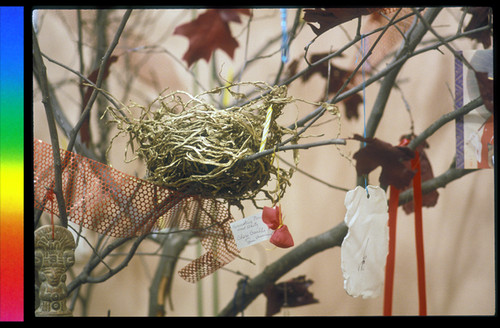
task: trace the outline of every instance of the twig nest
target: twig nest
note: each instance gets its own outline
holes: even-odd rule
[[[264,92],[262,96],[239,107],[232,107],[225,109],[218,109],[203,100],[201,96],[218,93],[226,88],[234,96],[241,96],[229,90],[233,86],[214,89],[195,97],[184,92],[178,91],[158,98],[146,108],[135,104],[126,108],[130,113],[132,108],[141,108],[140,118],[129,121],[112,111],[120,133],[127,133],[130,137],[129,144],[136,147],[134,152],[145,161],[148,171],[147,180],[170,189],[203,196],[239,201],[254,198],[258,192],[263,191],[266,196],[274,201],[278,195],[282,196],[292,173],[273,166],[272,155],[249,161],[243,158],[259,151],[266,113],[269,106],[273,105],[273,113],[267,139],[266,148],[270,148],[278,144],[284,134],[293,132],[278,125],[276,119],[285,105],[294,100],[286,97],[286,87],[270,87],[262,83],[247,83]],[[263,190],[273,175],[279,175],[280,186],[273,191]]]

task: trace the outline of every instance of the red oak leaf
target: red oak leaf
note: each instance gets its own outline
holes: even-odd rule
[[[90,115],[87,115],[82,124],[80,130],[80,134],[81,142],[85,144],[88,148],[91,139],[90,132]],[[82,113],[86,107],[89,101],[91,96],[94,89],[90,86],[88,86],[85,91],[81,109]],[[119,58],[116,56],[110,56],[104,68],[103,80],[109,76],[109,69],[112,63],[116,62]],[[99,67],[88,76],[88,80],[89,80],[95,84],[99,73]],[[79,87],[84,88],[83,84]]]
[[[364,175],[369,173],[379,166],[383,166],[379,179],[380,184],[384,186],[392,185],[401,190],[410,184],[415,172],[407,168],[403,162],[414,158],[414,152],[407,147],[397,146],[393,146],[388,143],[375,138],[365,138],[356,134],[353,139],[366,142],[366,146],[357,151],[353,156],[356,161],[356,170],[358,175]]]
[[[271,316],[279,312],[282,307],[295,307],[317,303],[319,302],[307,288],[313,284],[313,280],[306,280],[304,275],[290,280],[276,284],[267,286],[263,292],[267,299],[266,312],[266,316]]]
[[[429,160],[423,148],[429,148],[428,144],[425,141],[417,147],[415,151],[419,152],[421,172],[421,182],[434,178],[433,171]],[[432,191],[422,195],[422,205],[426,207],[432,207],[436,205],[439,195],[436,189]],[[406,203],[402,206],[407,215],[414,211],[414,203],[415,202],[411,201]],[[412,167],[411,162],[407,161],[403,163],[409,170],[413,170],[417,168]],[[412,136],[405,136],[401,137],[411,140]],[[400,190],[403,191],[410,188],[412,186],[409,186]]]
[[[233,22],[240,23],[239,14],[250,15],[250,9],[208,9],[194,20],[176,27],[174,34],[186,36],[189,40],[189,46],[182,59],[187,62],[188,67],[198,60],[204,58],[208,63],[213,52],[217,49],[221,49],[225,52],[232,58],[235,50],[239,45],[236,39],[232,36],[231,31],[229,26],[229,22]]]

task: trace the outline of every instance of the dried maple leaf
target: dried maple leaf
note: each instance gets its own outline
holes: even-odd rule
[[[303,275],[281,283],[270,285],[265,288],[264,293],[267,299],[266,312],[266,316],[271,316],[281,311],[281,307],[294,307],[312,304],[319,302],[307,288],[314,283],[312,280],[306,280],[304,275]]]
[[[407,147],[397,146],[393,146],[388,143],[375,138],[365,138],[356,134],[353,139],[366,142],[366,146],[357,151],[353,156],[356,161],[356,170],[358,175],[364,175],[369,173],[379,166],[383,166],[379,179],[380,184],[384,186],[392,185],[401,190],[410,184],[415,172],[407,168],[403,162],[414,158],[414,152]]]
[[[250,9],[208,9],[194,20],[176,27],[174,34],[186,36],[189,40],[189,46],[182,59],[187,62],[188,67],[198,60],[204,58],[208,63],[213,52],[217,49],[221,49],[225,52],[232,58],[235,50],[239,45],[236,39],[232,36],[231,31],[229,26],[229,22],[241,23],[239,14],[250,15]]]

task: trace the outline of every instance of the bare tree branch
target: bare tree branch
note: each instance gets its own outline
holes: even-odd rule
[[[242,159],[244,161],[248,161],[255,160],[261,157],[269,155],[275,152],[290,150],[297,149],[307,149],[320,146],[336,144],[339,145],[345,145],[346,143],[345,139],[340,139],[332,139],[315,142],[311,143],[303,144],[296,144],[281,146],[276,146],[275,148],[267,149],[263,151],[250,155]]]
[[[163,316],[166,314],[165,305],[166,298],[171,296],[170,292],[174,276],[175,267],[180,254],[187,244],[190,239],[195,235],[190,231],[185,232],[165,235],[163,239],[162,254],[158,262],[156,271],[151,283],[149,290],[149,297],[148,316]]]
[[[44,105],[50,134],[54,160],[54,191],[57,200],[61,223],[62,227],[67,227],[68,223],[66,212],[66,209],[64,197],[62,189],[62,167],[59,146],[58,135],[54,117],[54,111],[52,106],[52,102],[50,97],[49,86],[46,69],[42,59],[37,37],[33,25],[32,27],[33,59],[33,70],[40,76],[39,84],[42,94],[43,99],[42,102]]]
[[[282,276],[308,259],[318,253],[330,248],[341,246],[343,240],[347,233],[348,229],[343,221],[335,227],[319,235],[309,238],[303,243],[295,247],[276,261],[266,267],[261,273],[247,281],[243,290],[240,284],[233,297],[221,311],[218,316],[234,316],[245,309],[257,296],[261,294],[268,285],[273,284]],[[470,170],[450,168],[444,173],[437,177],[422,183],[422,191],[424,194],[433,190],[444,187],[451,182],[477,170]],[[400,193],[399,206],[413,199],[413,190],[410,189]]]
[[[427,128],[409,143],[408,148],[415,150],[422,142],[428,138],[445,124],[451,121],[463,116],[484,103],[481,97],[478,97],[462,107],[453,111],[447,113],[434,122]]]
[[[238,288],[233,298],[228,303],[225,308],[220,311],[219,316],[234,316],[246,308],[268,285],[272,284],[289,271],[314,255],[325,250],[336,246],[340,246],[348,230],[345,224],[342,222],[333,228],[317,236],[309,238],[303,243],[295,247],[279,259],[266,267],[260,274],[245,283],[245,288]]]

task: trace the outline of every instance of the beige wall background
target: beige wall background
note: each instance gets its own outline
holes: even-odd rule
[[[423,209],[428,315],[491,315],[495,313],[495,215],[493,170],[481,170],[464,177],[439,190],[439,201],[435,207]],[[192,77],[173,57],[181,58],[188,45],[187,39],[172,34],[174,27],[193,18],[192,10],[179,9],[175,10],[134,10],[115,53],[124,54],[112,68],[107,88],[113,95],[125,102],[131,100],[145,104],[152,101],[162,89],[184,90],[194,94]],[[441,52],[433,51],[409,60],[398,76],[402,92],[411,110],[417,135],[442,115],[453,110],[454,71],[452,54],[443,47]],[[339,247],[318,254],[285,275],[280,281],[303,275],[315,282],[309,289],[320,303],[289,309],[276,315],[309,316],[377,316],[382,314],[383,297],[367,300],[351,297],[344,292]],[[333,227],[345,219],[344,192],[332,189],[296,171],[282,203],[285,219],[296,245]],[[136,256],[125,270],[106,282],[92,287],[88,315],[96,316],[138,316],[147,316],[149,286],[158,260],[155,256]],[[401,209],[398,213],[393,315],[418,315],[417,281],[413,215],[406,215]],[[41,50],[48,56],[75,69],[79,67],[77,45],[76,12],[72,10],[43,10],[38,12],[39,39]],[[355,187],[356,170],[348,159],[359,147],[359,142],[348,142],[346,146],[313,148],[301,151],[299,168],[331,184],[351,189]],[[411,123],[400,92],[393,91],[375,137],[397,145],[400,136],[409,132]],[[455,153],[455,123],[449,123],[427,140],[431,147],[426,150],[436,176],[447,170]],[[46,61],[49,79],[53,82],[74,81],[58,85],[57,92],[66,114],[74,125],[79,115],[79,97],[76,75]],[[248,41],[248,59],[268,40],[280,33],[279,9],[260,9],[255,10]],[[241,256],[251,259],[256,265],[237,259],[225,267],[230,270],[242,272],[252,277],[286,253],[284,249],[271,249],[270,244],[263,243],[242,250]],[[171,316],[197,316],[198,286],[184,281],[179,277],[173,283],[171,308],[167,305],[167,314]],[[310,53],[338,50],[355,34],[356,22],[352,21],[321,35],[310,48]],[[220,51],[216,52],[218,69],[224,78],[230,69],[238,70],[244,60],[247,17],[243,16],[243,24],[230,24],[240,43],[233,60]],[[265,53],[276,53],[253,64],[243,76],[242,81],[271,81],[279,66],[279,42]],[[323,97],[324,81],[316,75],[305,85],[295,81],[288,89],[293,97],[316,101]],[[219,309],[225,307],[232,297],[240,277],[224,269],[217,272]],[[34,137],[50,142],[43,105],[35,82],[33,110]],[[110,159],[114,167],[130,174],[143,176],[145,169],[136,163],[128,164],[123,163],[124,138],[113,146]],[[443,35],[454,33],[461,13],[458,8],[445,8],[433,25]],[[309,130],[309,135],[324,135],[303,142],[337,137],[339,130],[338,122],[325,115],[317,126]],[[286,126],[310,111],[315,107],[298,103],[287,106],[279,122]],[[213,315],[213,276],[201,281],[203,315]],[[315,37],[308,26],[304,26],[290,50],[291,59],[303,57],[304,46]],[[354,133],[363,134],[363,121],[342,119],[340,137],[351,137]],[[265,315],[266,298],[261,294],[244,312],[245,317]],[[94,36],[87,32],[84,36],[84,51],[88,73],[93,57]],[[75,270],[77,274],[92,250],[82,241],[78,246]],[[139,64],[140,68],[135,74],[128,99],[123,99],[127,68]],[[202,83],[210,89],[209,65],[201,60],[195,69]],[[368,116],[380,86],[375,83],[366,88],[366,107]],[[195,244],[186,247],[178,264],[179,269],[197,256]],[[350,49],[344,58],[333,60],[334,64],[348,68],[354,61],[356,50]],[[124,11],[110,13],[111,26],[108,37],[112,37]],[[455,49],[483,48],[472,42],[459,40],[452,44]],[[150,252],[157,249],[157,245],[145,241],[137,252]],[[369,183],[378,185],[379,168],[370,175]],[[156,51],[149,53],[132,49],[153,45]],[[249,204],[245,207],[245,214],[250,215],[258,211]],[[83,11],[83,19],[92,19],[95,11]],[[291,152],[282,153],[283,158],[292,162]],[[60,144],[65,147],[67,142],[59,130]],[[80,316],[83,311],[78,304],[73,315]],[[236,210],[233,214],[237,220],[243,216]],[[96,124],[98,117],[92,116],[92,124]]]

